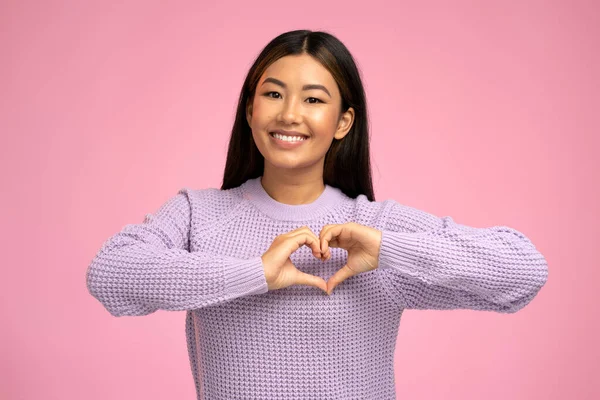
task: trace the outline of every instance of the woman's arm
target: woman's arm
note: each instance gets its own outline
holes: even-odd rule
[[[177,195],[169,199],[154,215],[148,214],[143,223],[126,225],[120,232],[107,239],[87,269],[86,278],[88,290],[113,316],[146,315],[160,309],[173,311],[194,309],[228,301],[241,296],[268,292],[261,256],[243,259],[200,252],[189,252],[189,241],[191,210],[187,193],[182,189]]]
[[[508,226],[497,226],[486,228],[476,228],[458,224],[449,216],[441,218],[417,209],[402,205],[392,200],[383,211],[385,219],[377,271],[394,300],[403,309],[467,309],[513,313],[523,308],[532,300],[548,279],[548,267],[544,257],[524,234]]]

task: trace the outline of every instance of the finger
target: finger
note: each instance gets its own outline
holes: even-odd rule
[[[312,231],[308,230],[304,233],[304,234],[308,235],[311,239],[309,246],[312,250],[313,255],[317,258],[322,259],[322,253],[320,245],[320,242],[318,238]]]
[[[311,236],[317,242],[318,246],[317,252],[313,247],[313,255],[318,258],[322,258],[323,255],[321,250],[319,238],[317,236],[308,226],[304,226],[293,232],[305,233]]]
[[[311,249],[314,256],[318,258],[322,257],[321,253],[320,244],[318,238],[313,234],[309,232],[300,232],[287,237],[290,241],[294,244],[295,248],[292,248],[290,254],[296,250],[303,245],[305,245]]]
[[[290,233],[299,232],[305,230],[311,231],[312,232],[308,226],[307,225],[303,225],[303,226],[297,228],[289,232]]]
[[[337,246],[337,242],[334,238],[341,232],[343,228],[343,224],[332,224],[330,225],[326,225],[322,230],[320,234],[320,242],[321,250],[324,255],[328,252],[330,245],[334,245]]]
[[[326,235],[333,225],[329,224],[330,225],[324,225],[319,234],[320,244],[321,250],[324,256],[327,252],[328,248],[328,244],[326,239],[325,238]]]
[[[331,276],[327,282],[327,294],[331,294],[334,288],[342,282],[350,277],[351,277],[357,274],[353,270],[349,268],[347,264],[346,264],[332,276]]]
[[[289,234],[293,234],[291,235],[302,233],[307,233],[317,238],[317,237],[315,234],[308,226],[304,225],[304,226],[298,228],[294,230],[289,232]]]
[[[322,290],[327,293],[327,284],[323,278],[313,275],[305,273],[297,269],[295,280],[295,284],[307,285],[316,287]]]

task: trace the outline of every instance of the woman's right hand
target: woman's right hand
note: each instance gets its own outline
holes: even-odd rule
[[[296,284],[308,285],[317,287],[327,293],[327,283],[323,278],[302,272],[295,267],[291,261],[290,256],[303,245],[311,248],[314,256],[319,259],[323,259],[320,246],[320,240],[306,225],[297,229],[276,237],[269,248],[262,256],[263,266],[269,291],[284,288]]]

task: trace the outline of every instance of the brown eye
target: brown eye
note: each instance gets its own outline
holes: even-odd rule
[[[278,92],[267,92],[265,95],[265,96],[273,98],[276,98],[269,95],[274,94],[280,95],[279,94]]]
[[[321,103],[323,102],[319,99],[313,97],[311,97],[307,99],[311,99],[316,100],[316,102],[310,102],[308,103],[315,104],[319,102],[321,102]]]

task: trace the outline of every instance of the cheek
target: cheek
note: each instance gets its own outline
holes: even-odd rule
[[[317,111],[319,112],[312,113],[310,119],[313,126],[321,131],[328,132],[332,132],[336,129],[337,125],[337,114],[329,110]]]
[[[252,119],[253,121],[253,125],[260,129],[263,126],[274,117],[273,111],[267,106],[259,100],[254,102],[253,107],[253,115]]]

